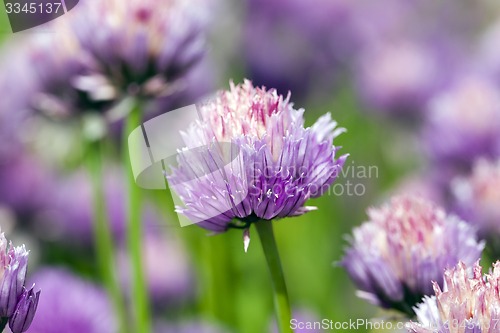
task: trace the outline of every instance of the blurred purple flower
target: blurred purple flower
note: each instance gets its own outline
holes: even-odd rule
[[[5,43],[1,51],[2,56],[0,60],[0,88],[3,96],[0,100],[0,165],[13,155],[17,156],[19,151],[23,145],[22,141],[23,135],[23,126],[30,113],[26,100],[33,94],[35,87],[29,68],[29,61],[25,55],[26,51],[26,46],[20,41]]]
[[[0,159],[0,204],[4,204],[8,206],[20,215],[32,213],[44,207],[48,200],[47,193],[52,187],[52,174],[43,164],[39,159],[22,152],[18,152],[17,155],[11,155],[8,159],[4,160]]]
[[[443,290],[438,284],[434,283],[435,296],[426,298],[415,309],[418,321],[409,323],[408,332],[419,333],[488,333],[497,332],[496,324],[500,319],[500,297],[498,291],[500,287],[500,262],[493,263],[493,271],[483,277],[482,268],[477,261],[474,265],[472,277],[465,263],[460,262],[457,266],[446,270],[444,274],[445,286]]]
[[[68,32],[55,25],[56,33],[50,34],[41,38],[37,37],[27,41],[26,54],[30,62],[29,66],[33,81],[36,83],[36,91],[29,98],[29,106],[33,109],[53,118],[66,118],[72,116],[81,115],[87,112],[102,112],[108,109],[116,98],[117,94],[107,81],[105,77],[99,74],[97,64],[78,43],[76,39]]]
[[[36,274],[33,278],[42,289],[44,294],[40,300],[38,306],[37,313],[28,332],[33,333],[113,333],[117,332],[117,327],[112,307],[105,293],[101,288],[74,275],[61,269],[50,268],[46,268]]]
[[[452,191],[454,195],[456,209],[464,218],[478,228],[479,234],[483,237],[490,235],[500,236],[500,205],[500,159],[493,162],[483,159],[479,159],[474,164],[471,174],[467,176],[456,178],[452,183]]]
[[[181,1],[177,0],[134,0],[130,1],[110,0],[100,0],[96,1],[85,1],[70,23],[80,45],[95,58],[101,71],[119,93],[140,93],[144,95],[164,96],[173,94],[186,88],[184,78],[189,72],[205,55],[205,33],[210,20],[210,2],[206,0]]]
[[[66,176],[62,176],[58,180],[57,186],[53,186],[53,191],[46,206],[45,214],[40,222],[43,230],[43,236],[63,240],[69,240],[73,244],[89,245],[93,239],[93,205],[92,201],[93,195],[91,179],[88,173],[83,170],[78,170]],[[123,181],[124,177],[121,169],[113,166],[106,166],[104,170],[104,182],[103,186],[106,203],[108,219],[113,236],[119,242],[123,242],[125,237],[126,223],[126,193]],[[161,220],[152,207],[146,205],[142,217],[143,225],[145,229],[158,225]]]
[[[231,84],[230,91],[221,91],[212,99],[200,106],[199,111],[203,121],[193,122],[183,135],[187,147],[179,153],[178,164],[167,178],[172,187],[183,202],[183,206],[177,207],[177,211],[202,227],[215,232],[222,232],[233,226],[247,228],[253,221],[301,215],[312,209],[303,205],[309,198],[321,196],[336,178],[347,156],[336,159],[335,154],[338,148],[332,145],[333,139],[345,130],[338,129],[328,114],[322,117],[310,128],[304,128],[303,109],[295,110],[290,102],[273,89],[255,88],[249,80],[239,85]],[[225,170],[200,178],[200,173],[215,169]],[[204,146],[208,149],[192,153],[189,149]],[[232,145],[230,151],[224,150],[223,145],[228,143]],[[233,219],[239,220],[238,224],[232,224]],[[230,159],[228,166],[223,162]],[[235,148],[239,153],[235,157]]]
[[[179,241],[172,234],[168,233],[164,230],[150,230],[145,233],[143,244],[143,261],[144,273],[151,298],[157,305],[165,305],[174,304],[179,301],[185,299],[193,293],[193,278],[187,254]],[[124,290],[131,290],[131,277],[130,266],[126,249],[122,249],[118,255],[119,270]]]
[[[470,74],[463,77],[447,90],[433,98],[430,102],[427,123],[423,131],[427,149],[432,159],[437,163],[452,166],[457,172],[470,170],[472,161],[480,157],[494,157],[500,155],[500,92],[496,84],[486,77]]]
[[[88,245],[93,239],[93,206],[92,199],[93,193],[91,180],[89,174],[83,170],[79,170],[66,176],[62,176],[57,180],[47,203],[45,213],[41,221],[44,236],[64,240],[70,240],[72,244],[77,243]],[[125,233],[126,203],[125,190],[122,172],[116,168],[110,167],[105,169],[104,183],[103,185],[106,202],[107,214],[112,233],[116,239],[123,240]]]
[[[445,268],[455,265],[460,260],[472,265],[481,255],[484,243],[476,241],[474,228],[455,217],[449,215],[429,201],[418,197],[403,197],[394,197],[390,203],[376,209],[372,208],[368,210],[369,221],[354,229],[352,239],[341,264],[359,289],[358,296],[378,306],[396,309],[412,315],[413,307],[423,296],[432,294],[432,280],[442,285],[442,275]]]
[[[381,112],[397,116],[413,118],[422,120],[424,107],[427,101],[444,82],[443,66],[434,49],[422,43],[405,41],[401,42],[379,44],[366,50],[361,55],[355,71],[355,76],[360,93],[368,106]]]
[[[320,91],[329,93],[334,80],[338,75],[339,63],[345,59],[352,51],[354,40],[350,30],[351,2],[344,0],[314,0],[305,2],[298,0],[247,0],[243,31],[243,55],[246,61],[250,76],[256,85],[274,86],[280,94],[286,94],[291,91],[300,98],[304,98],[307,93]]]

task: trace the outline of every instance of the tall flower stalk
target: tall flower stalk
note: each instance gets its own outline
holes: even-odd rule
[[[272,89],[254,87],[249,80],[239,85],[231,84],[230,91],[221,91],[212,99],[198,106],[199,119],[193,122],[182,134],[186,146],[179,151],[176,167],[171,166],[171,172],[167,177],[170,185],[182,203],[175,209],[194,223],[215,233],[221,233],[233,228],[243,230],[244,249],[247,250],[250,243],[250,226],[255,224],[260,237],[273,282],[276,314],[282,332],[289,332],[290,309],[286,287],[272,227],[272,220],[286,217],[302,215],[316,208],[305,206],[307,199],[323,195],[336,178],[347,156],[335,157],[337,147],[333,146],[333,139],[345,130],[337,129],[329,114],[322,117],[311,127],[304,128],[303,109],[295,110],[291,102]]]
[[[292,332],[290,327],[291,311],[288,294],[281,262],[274,235],[273,227],[271,223],[267,223],[264,221],[255,223],[256,228],[259,235],[264,253],[270,273],[273,285],[275,310],[277,318],[277,321],[280,332]]]
[[[117,279],[114,261],[116,257],[114,243],[107,214],[107,209],[105,196],[103,187],[104,183],[102,165],[102,140],[97,140],[89,143],[89,151],[88,168],[92,178],[93,198],[94,215],[93,222],[94,237],[100,271],[108,293],[113,303],[119,323],[119,330],[123,333],[128,331],[125,303]]]
[[[142,113],[142,104],[138,98],[135,101],[135,105],[127,117],[123,143],[123,152],[124,162],[127,167],[128,200],[127,225],[127,241],[131,259],[132,283],[132,306],[135,317],[135,332],[151,332],[150,304],[145,279],[142,268],[142,241],[141,208],[141,190],[137,185],[132,171],[132,167],[130,159],[130,149],[134,149],[134,146],[129,147],[128,140],[128,135],[135,129],[141,125]]]

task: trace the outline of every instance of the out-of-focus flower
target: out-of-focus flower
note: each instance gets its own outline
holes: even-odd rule
[[[21,296],[19,300],[15,311],[13,315],[9,321],[9,326],[13,333],[21,333],[27,331],[31,324],[35,315],[37,308],[39,300],[40,294],[39,290],[36,294],[33,287],[29,290],[25,289]]]
[[[192,294],[193,280],[186,252],[178,240],[171,234],[167,234],[167,231],[150,228],[145,234],[143,244],[143,261],[144,273],[151,298],[158,306],[172,304],[184,300]],[[132,275],[130,269],[127,253],[124,249],[119,254],[118,260],[121,278],[124,286],[123,290],[130,290],[131,283],[130,279]]]
[[[185,87],[184,77],[205,55],[205,34],[210,18],[210,3],[206,0],[183,1],[179,0],[136,0],[128,1],[112,0],[84,1],[70,25],[81,47],[95,58],[100,69],[118,93],[129,93],[160,96],[173,94],[189,87]]]
[[[435,296],[425,298],[423,302],[414,309],[419,323],[409,323],[408,330],[415,333],[489,333],[498,331],[497,324],[500,319],[500,296],[498,291],[500,287],[500,262],[493,263],[493,271],[483,277],[482,268],[477,261],[473,267],[472,277],[464,262],[460,262],[457,266],[446,270],[444,274],[445,285],[443,289],[434,281],[434,288]]]
[[[339,62],[344,60],[351,53],[355,39],[350,30],[351,10],[352,5],[351,1],[339,0],[315,0],[306,2],[298,0],[247,0],[246,5],[246,15],[243,29],[243,55],[247,63],[249,75],[256,84],[274,87],[282,94],[287,94],[290,90],[301,99],[309,92],[330,91],[334,78],[338,77]]]
[[[437,51],[422,43],[405,41],[400,42],[380,44],[368,49],[363,53],[355,70],[358,88],[368,106],[383,113],[414,118],[422,118],[422,112],[426,102],[442,84],[445,78],[443,67],[439,62]]]
[[[53,186],[49,201],[46,206],[46,209],[40,222],[43,230],[43,236],[63,240],[71,240],[72,243],[76,242],[87,246],[93,240],[93,195],[91,179],[88,173],[81,170],[79,170],[67,176],[61,176],[57,181],[57,186]],[[126,208],[126,199],[122,173],[116,168],[110,167],[105,169],[105,174],[103,186],[107,210],[107,216],[111,230],[116,239],[123,239],[125,232]]]
[[[492,234],[496,235],[500,235],[500,160],[493,162],[483,159],[479,159],[474,165],[470,176],[457,178],[452,184],[452,188],[456,201],[455,203],[457,211],[466,219],[477,227],[480,235],[484,237]]]
[[[7,240],[2,232],[0,235],[0,319],[7,321],[10,319],[10,327],[14,333],[22,333],[28,328],[36,310],[36,302],[38,301],[39,293],[35,296],[32,288],[29,292],[24,289],[25,278],[27,270],[28,258],[28,252],[24,246],[14,247],[11,244],[7,247]],[[26,323],[21,325],[18,320],[25,317]],[[30,305],[33,301],[34,308]]]
[[[53,176],[46,166],[36,158],[20,151],[17,155],[11,155],[6,161],[0,161],[0,204],[5,204],[20,215],[32,213],[44,207],[47,202],[47,192],[51,190]]]
[[[41,237],[47,237],[64,241],[70,240],[71,244],[89,245],[93,239],[93,193],[91,180],[89,174],[82,170],[78,170],[65,177],[63,175],[58,181],[57,186],[52,186],[52,192],[49,200],[45,206],[45,210],[40,222]],[[123,182],[123,174],[120,169],[109,165],[104,171],[104,180],[103,187],[107,210],[107,216],[113,237],[119,242],[124,241],[126,226],[126,194]],[[160,219],[150,206],[145,206],[142,219],[144,227],[148,228],[159,223]]]
[[[61,269],[47,268],[35,274],[34,279],[44,292],[44,296],[39,301],[36,315],[29,330],[30,333],[65,333],[69,332],[78,333],[113,333],[117,332],[117,327],[112,307],[103,290],[97,286]]]
[[[462,170],[469,171],[472,161],[479,157],[494,157],[500,155],[500,93],[497,86],[488,78],[475,75],[467,75],[458,80],[454,86],[432,99],[429,106],[428,120],[424,133],[427,149],[432,159],[438,163],[452,165],[459,171]]]
[[[335,154],[338,148],[332,145],[333,139],[345,130],[337,129],[329,114],[322,117],[310,128],[304,128],[303,109],[295,110],[290,102],[273,89],[255,88],[249,80],[239,85],[231,84],[230,91],[222,91],[198,108],[202,119],[194,122],[183,134],[186,147],[179,152],[178,165],[172,168],[172,174],[166,178],[183,202],[183,206],[177,207],[177,211],[202,227],[215,232],[222,232],[231,227],[247,228],[251,222],[304,214],[312,208],[303,206],[309,198],[320,196],[336,178],[347,156],[336,159]],[[207,148],[200,151],[200,145]],[[231,145],[229,150],[223,145]]]
[[[394,195],[407,195],[421,197],[425,199],[433,202],[438,205],[441,205],[443,202],[443,198],[441,194],[441,189],[437,187],[435,182],[432,176],[429,172],[423,172],[406,177],[401,180],[391,192]]]
[[[412,307],[425,295],[430,295],[432,291],[432,280],[442,285],[442,276],[444,269],[456,265],[461,259],[470,265],[481,256],[484,244],[476,240],[474,228],[456,217],[448,215],[429,201],[418,197],[394,197],[390,203],[377,209],[373,208],[368,210],[369,221],[354,229],[351,243],[341,263],[359,289],[358,296],[384,308],[393,308],[413,315]]]
[[[36,91],[28,97],[29,107],[52,118],[63,119],[82,115],[89,112],[102,113],[108,109],[117,98],[117,94],[102,74],[99,74],[97,65],[93,58],[79,45],[77,40],[70,33],[55,26],[56,31],[49,35],[27,41],[26,54],[30,62],[29,67],[36,85]]]
[[[5,43],[1,51],[2,56],[0,60],[0,86],[3,96],[0,100],[0,165],[13,155],[16,157],[23,144],[23,125],[29,114],[29,109],[27,105],[26,100],[33,94],[35,86],[29,71],[29,63],[27,57],[25,56],[26,48],[22,41],[10,42]]]
[[[478,62],[481,67],[486,73],[494,78],[496,82],[500,82],[500,50],[496,46],[500,41],[500,18],[486,30],[481,38],[479,45],[479,49]]]

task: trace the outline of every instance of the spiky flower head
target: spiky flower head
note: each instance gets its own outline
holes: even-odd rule
[[[208,0],[133,0],[129,1],[111,0],[87,1],[74,18],[73,29],[81,46],[94,57],[105,75],[119,91],[160,95],[171,94],[183,84],[182,79],[204,55],[205,43],[205,32],[210,17]]]
[[[35,314],[39,296],[39,292],[35,294],[33,287],[28,292],[24,287],[28,261],[28,252],[24,246],[14,247],[10,244],[8,245],[5,235],[1,232],[0,237],[0,317],[4,327],[8,323],[13,333],[21,333],[28,329]]]
[[[415,311],[419,322],[409,323],[408,328],[409,332],[420,333],[491,333],[500,331],[500,262],[494,263],[491,272],[483,276],[481,267],[478,261],[473,265],[472,273],[465,263],[459,262],[457,266],[446,270],[444,274],[445,285],[442,289],[437,282],[433,282],[435,296],[425,298],[423,302],[416,307]]]
[[[338,148],[332,145],[334,138],[345,130],[336,126],[336,122],[332,121],[329,114],[322,116],[312,127],[304,128],[303,109],[294,109],[289,97],[285,98],[272,89],[254,87],[248,79],[244,83],[237,85],[231,84],[229,91],[222,91],[199,107],[200,120],[194,121],[183,134],[186,147],[179,152],[178,163],[168,177],[169,182],[182,201],[177,210],[202,227],[217,232],[222,232],[233,226],[246,228],[252,222],[303,214],[312,208],[303,206],[308,199],[322,195],[337,176],[347,156],[335,157]],[[200,147],[206,147],[201,150],[193,150]]]
[[[389,203],[379,208],[372,208],[368,210],[369,221],[354,229],[350,244],[341,263],[359,289],[358,296],[384,308],[392,308],[413,315],[412,307],[420,301],[423,296],[432,294],[432,280],[442,285],[442,276],[444,269],[455,265],[460,260],[471,264],[480,257],[484,244],[475,240],[475,229],[456,217],[448,215],[440,208],[420,197],[401,196],[393,198]]]

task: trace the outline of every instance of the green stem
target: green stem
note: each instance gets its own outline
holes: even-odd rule
[[[290,325],[291,314],[286,285],[279,255],[274,235],[272,223],[271,221],[257,221],[255,224],[262,246],[267,263],[271,276],[274,294],[275,314],[276,312],[278,326],[281,333],[288,332],[292,332]]]
[[[128,135],[141,124],[142,115],[141,112],[141,103],[136,100],[136,104],[130,113],[127,118],[123,141],[123,154],[127,168],[128,196],[127,233],[127,240],[131,263],[133,277],[132,296],[132,306],[135,317],[135,332],[147,333],[151,332],[151,327],[150,308],[148,291],[143,273],[142,256],[142,242],[143,238],[141,220],[141,193],[140,189],[136,184],[132,171],[131,162],[129,156]]]
[[[96,141],[90,143],[89,148],[88,169],[92,180],[94,216],[93,221],[94,238],[100,271],[109,296],[113,303],[120,326],[119,332],[127,332],[127,324],[125,304],[115,273],[116,272],[115,265],[114,241],[112,235],[107,215],[105,200],[103,173],[102,166],[102,154],[101,150],[102,142]]]

